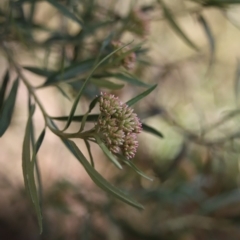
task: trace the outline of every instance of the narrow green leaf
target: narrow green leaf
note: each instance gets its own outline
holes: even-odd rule
[[[89,59],[78,63],[74,63],[74,64],[61,70],[62,71],[55,72],[47,78],[46,82],[41,86],[43,87],[51,85],[62,82],[69,79],[74,78],[80,75],[81,74],[83,74],[90,70],[94,65],[95,60],[93,59]]]
[[[153,91],[157,86],[158,85],[155,85],[151,87],[137,96],[133,98],[127,102],[125,103],[129,106],[132,106],[133,105],[140,100],[145,97]]]
[[[58,85],[56,87],[63,96],[70,101],[71,101],[71,100],[67,93]]]
[[[76,22],[82,27],[83,27],[83,23],[81,19],[80,19],[67,9],[67,7],[62,5],[62,4],[59,3],[55,0],[47,0],[47,2],[48,2],[57,9],[59,9],[57,10],[63,14],[63,15],[72,20]]]
[[[198,20],[199,22],[202,26],[207,37],[209,43],[210,49],[210,55],[209,68],[212,65],[214,57],[215,49],[215,41],[211,30],[208,23],[207,22],[205,18],[201,15],[199,15]]]
[[[97,96],[97,97],[93,99],[89,106],[88,114],[89,113],[90,113],[94,107],[95,107],[99,100],[100,96]]]
[[[128,83],[134,85],[142,87],[149,87],[150,85],[145,83],[140,80],[135,76],[129,73],[125,73],[126,72],[122,73],[118,73],[110,74],[106,75],[106,77],[112,77]]]
[[[107,80],[101,78],[99,79],[93,78],[90,80],[91,82],[92,83],[99,87],[113,90],[118,90],[124,87],[124,84],[117,84]]]
[[[98,121],[97,120],[99,116],[98,114],[91,114],[93,115],[88,115],[87,120],[87,121],[92,122]],[[60,121],[66,121],[68,120],[68,116],[62,116],[60,117],[51,117],[52,119]],[[79,122],[81,122],[83,119],[84,115],[79,115],[81,116],[73,116],[72,121]]]
[[[129,159],[126,159],[121,156],[119,156],[122,161],[130,167],[137,173],[141,176],[151,181],[153,181],[153,179],[149,177],[138,168],[136,166],[133,162],[128,160]]]
[[[4,134],[10,124],[14,108],[15,104],[18,87],[19,82],[18,77],[13,84],[10,92],[7,98],[3,104],[1,113],[0,118],[0,137]]]
[[[34,168],[30,158],[30,147],[31,129],[31,125],[32,117],[34,113],[35,108],[34,105],[31,109],[27,123],[25,131],[24,142],[23,140],[22,160],[22,167],[25,186],[26,190],[28,193],[31,199],[35,209],[37,216],[39,226],[40,230],[40,234],[42,231],[42,218],[37,191],[36,184],[35,186],[34,172]],[[42,142],[42,134],[40,135],[41,139],[38,139],[38,143],[35,149],[39,148],[40,144],[41,140]]]
[[[114,165],[120,169],[122,169],[122,166],[121,165],[116,158],[108,149],[106,146],[96,134],[95,138],[98,144],[107,157],[111,160]]]
[[[1,115],[1,111],[4,100],[4,98],[7,86],[9,82],[9,71],[7,70],[3,79],[2,86],[1,84],[0,91],[0,113]]]
[[[162,138],[164,137],[162,133],[155,129],[151,127],[146,124],[142,123],[142,127],[144,131],[152,134]]]
[[[36,142],[34,151],[35,155],[37,154],[40,147],[44,139],[45,135],[45,127],[39,136],[38,140]]]
[[[87,78],[84,82],[73,104],[70,112],[69,117],[65,126],[63,130],[61,131],[65,131],[69,126],[72,120],[72,118],[76,110],[76,108],[81,97],[86,86],[93,74],[99,66],[111,57],[111,56],[125,47],[131,43],[127,43],[129,44],[126,44],[112,52],[105,57],[98,63],[95,65]]]
[[[87,118],[89,113],[90,113],[97,103],[99,99],[99,97],[97,97],[90,103],[89,108],[89,110],[87,112],[83,117],[81,123],[80,131],[78,132],[82,132],[84,129],[86,121]]]
[[[196,50],[198,50],[198,48],[187,36],[178,25],[175,20],[173,16],[166,6],[165,5],[162,0],[158,0],[158,1],[161,5],[164,12],[164,14],[168,22],[173,29],[185,42],[186,43],[191,47]]]
[[[87,148],[91,163],[92,167],[94,167],[94,163],[93,156],[92,156],[90,143],[88,141],[84,139],[85,144]]]
[[[64,143],[66,146],[79,161],[85,169],[95,184],[108,193],[113,196],[130,205],[139,209],[144,209],[143,206],[123,193],[123,192],[116,188],[103,178],[91,165],[73,141],[62,139]]]
[[[56,73],[57,72],[48,70],[35,67],[28,66],[24,66],[23,68],[35,74],[40,76],[49,77]]]

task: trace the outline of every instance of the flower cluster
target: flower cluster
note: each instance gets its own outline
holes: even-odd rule
[[[128,70],[132,70],[135,66],[136,60],[136,53],[134,52],[130,52],[130,53],[126,55],[123,59],[121,63],[122,63],[122,66]],[[114,49],[115,50],[119,48],[123,45],[120,41],[112,41],[111,44]],[[116,51],[116,56],[120,56],[130,50],[129,46],[127,46],[121,50],[117,52]]]
[[[125,104],[121,102],[118,98],[113,95],[105,93],[101,93],[99,100],[100,110],[100,114],[97,122],[95,127],[97,132],[108,148],[111,152],[117,154],[119,153],[124,155],[128,159],[133,158],[137,150],[138,145],[137,136],[142,130],[142,126],[139,119],[132,109]]]

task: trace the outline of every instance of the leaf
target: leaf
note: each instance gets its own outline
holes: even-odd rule
[[[45,127],[39,136],[38,140],[36,142],[34,150],[34,154],[36,155],[37,154],[40,147],[44,139],[45,135]]]
[[[48,2],[57,9],[59,9],[57,10],[63,14],[63,15],[72,20],[76,22],[82,27],[83,27],[83,23],[82,20],[77,17],[71,12],[68,10],[66,6],[64,6],[56,1],[54,0],[47,0],[47,2]]]
[[[91,84],[92,83],[99,87],[104,88],[110,89],[113,90],[118,90],[124,87],[124,84],[117,84],[107,80],[103,79],[99,78],[101,79],[92,78],[91,80]]]
[[[153,181],[153,179],[144,174],[139,168],[137,168],[133,162],[128,160],[129,159],[126,159],[122,156],[119,155],[118,157],[126,164],[130,167],[137,173],[141,176],[151,181]]]
[[[37,75],[47,77],[51,76],[57,72],[48,70],[35,67],[28,66],[24,66],[23,68]]]
[[[99,114],[91,114],[93,115],[88,115],[87,120],[87,121],[92,122],[97,121],[97,120],[99,116]],[[60,117],[51,117],[52,119],[60,121],[66,121],[68,120],[68,116],[62,116]],[[72,121],[81,122],[83,119],[84,115],[79,115],[81,116],[73,116]]]
[[[89,106],[89,110],[87,112],[83,117],[81,123],[80,131],[78,132],[82,132],[84,128],[85,124],[87,118],[89,113],[90,113],[97,103],[99,99],[99,97],[97,97],[93,100],[92,101]]]
[[[4,134],[10,124],[14,108],[15,104],[18,87],[19,82],[18,77],[14,82],[12,86],[11,90],[7,98],[3,104],[1,113],[0,118],[0,137]]]
[[[201,15],[199,15],[198,20],[203,27],[204,30],[208,40],[210,48],[210,55],[209,68],[212,65],[214,57],[215,49],[215,41],[211,30],[207,22],[203,16]]]
[[[46,81],[42,86],[43,87],[55,84],[71,78],[77,77],[79,75],[85,73],[90,70],[93,66],[95,61],[94,59],[90,59],[77,63],[65,68],[62,70],[58,72],[53,73],[52,75],[48,77]]]
[[[205,201],[201,206],[201,212],[205,214],[208,214],[221,209],[225,207],[228,207],[234,204],[239,203],[240,199],[240,192],[237,188],[237,190],[235,190],[225,193],[219,195],[211,198]]]
[[[110,74],[105,77],[112,77],[128,83],[134,85],[142,87],[149,87],[150,85],[145,83],[140,80],[135,76],[129,73],[113,73],[115,74]]]
[[[91,165],[73,141],[62,139],[65,145],[79,161],[85,169],[95,184],[105,191],[111,195],[128,204],[139,209],[144,209],[143,206],[123,193],[123,192],[116,188],[103,178]]]
[[[6,90],[7,86],[9,82],[9,71],[7,70],[3,79],[3,80],[0,90],[0,113],[1,115],[1,111],[3,103]]]
[[[127,102],[125,103],[129,106],[132,106],[133,105],[140,100],[152,92],[157,86],[158,85],[155,85],[151,87],[145,91],[133,98]]]
[[[91,151],[90,143],[86,140],[84,139],[85,144],[87,148],[91,163],[92,167],[94,167],[94,162],[93,157]]]
[[[98,144],[107,157],[111,160],[114,165],[120,169],[122,169],[122,166],[121,165],[115,157],[108,149],[106,146],[96,134],[95,137],[95,138]]]
[[[209,0],[203,3],[203,5],[207,7],[210,6],[224,7],[225,5],[230,4],[239,4],[240,2],[240,0]]]
[[[187,36],[181,29],[176,22],[173,16],[166,6],[165,5],[162,0],[158,0],[158,1],[161,5],[163,9],[164,13],[165,16],[168,22],[173,29],[185,42],[186,43],[191,47],[196,50],[198,50],[198,48]]]
[[[123,48],[130,44],[126,44],[112,52],[102,59],[100,62],[96,64],[85,81],[84,82],[74,102],[70,112],[69,117],[65,126],[63,130],[61,131],[65,131],[69,126],[72,120],[72,118],[74,114],[79,101],[88,82],[97,68],[108,59],[114,54],[119,51]]]
[[[39,226],[40,230],[40,234],[42,231],[42,218],[37,191],[36,184],[35,186],[34,171],[34,163],[33,165],[30,159],[30,148],[31,128],[31,123],[32,117],[34,113],[35,107],[32,107],[30,112],[25,131],[24,142],[23,140],[22,160],[22,167],[25,186],[26,190],[28,193],[33,203],[37,216]],[[40,136],[41,137],[38,141],[37,147],[35,149],[39,148],[40,144],[41,140],[42,141],[42,133]]]
[[[237,102],[239,100],[240,84],[240,60],[238,60],[237,63],[237,65],[235,77],[235,94]]]
[[[164,137],[162,133],[161,133],[157,130],[151,127],[146,124],[142,123],[142,127],[144,131],[155,135],[162,138]]]
[[[57,85],[56,87],[63,96],[70,101],[71,101],[70,97],[68,95],[61,87]]]

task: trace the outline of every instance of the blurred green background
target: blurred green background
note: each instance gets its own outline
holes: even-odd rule
[[[13,50],[14,58],[23,66],[36,66],[48,69],[58,69],[71,64],[70,59],[75,61],[97,56],[105,39],[111,34],[115,34],[122,43],[134,40],[133,45],[142,44],[141,51],[137,52],[137,61],[134,69],[129,72],[148,84],[158,84],[156,89],[134,107],[142,121],[158,130],[164,135],[162,139],[145,132],[140,134],[138,152],[133,161],[140,169],[153,179],[153,182],[143,178],[127,167],[120,171],[107,161],[97,145],[92,146],[96,169],[114,185],[128,193],[144,205],[145,210],[139,211],[109,196],[96,186],[58,138],[48,131],[38,155],[39,166],[41,170],[42,189],[43,232],[40,236],[35,214],[24,188],[21,166],[22,145],[27,116],[27,91],[22,83],[19,88],[13,117],[11,125],[0,141],[0,239],[89,240],[99,239],[120,240],[160,239],[167,240],[240,240],[240,158],[239,98],[240,84],[240,6],[237,1],[210,0],[202,1],[173,0],[169,1],[125,1],[115,0],[56,1],[81,17],[86,25],[84,32],[76,22],[65,16],[48,1],[1,1],[0,22],[1,26],[0,39]],[[54,86],[38,90],[38,95],[47,111],[52,116],[68,115],[79,85],[61,83],[61,87],[71,100],[65,98],[59,90]],[[105,90],[117,95],[125,102],[144,90],[124,81],[125,87],[119,90]],[[78,107],[77,114],[83,114],[87,111],[89,102],[103,89],[90,84]],[[44,124],[41,112],[37,109],[34,119],[37,136],[41,131]],[[34,86],[41,84],[44,78],[24,69],[25,74]],[[4,52],[0,56],[2,77],[8,65]],[[141,12],[143,17],[140,23],[132,16],[135,9]],[[75,140],[86,156],[88,151],[81,140]],[[14,21],[6,23],[6,16],[14,16]],[[79,123],[73,123],[70,130],[77,130]],[[110,79],[116,83],[124,83],[114,79]],[[12,72],[11,79],[16,76]]]

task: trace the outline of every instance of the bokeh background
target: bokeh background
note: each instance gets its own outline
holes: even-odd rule
[[[38,162],[41,173],[42,189],[42,205],[44,231],[40,236],[34,210],[24,188],[21,162],[23,138],[28,115],[28,92],[20,81],[14,113],[10,126],[0,141],[0,239],[48,239],[55,240],[72,239],[92,239],[137,240],[143,239],[186,240],[215,240],[240,239],[240,164],[239,153],[240,141],[239,116],[240,44],[240,7],[236,4],[222,4],[226,1],[195,1],[175,0],[162,2],[150,1],[59,1],[77,14],[83,12],[82,18],[89,27],[99,25],[78,39],[68,38],[81,35],[81,29],[77,23],[67,18],[47,1],[1,1],[1,25],[5,26],[5,13],[11,12],[16,19],[1,34],[1,40],[11,48],[17,62],[22,66],[34,66],[50,69],[58,69],[71,64],[70,58],[78,61],[97,56],[103,42],[110,33],[114,33],[122,43],[134,40],[133,45],[142,44],[142,51],[138,52],[134,69],[129,71],[147,84],[157,84],[157,88],[148,96],[134,106],[135,110],[143,122],[162,132],[164,139],[144,132],[140,134],[138,152],[133,161],[140,169],[153,179],[153,182],[143,178],[127,167],[120,171],[107,160],[97,145],[92,145],[96,169],[107,179],[117,187],[127,192],[145,206],[145,210],[140,211],[107,195],[93,183],[83,168],[65,147],[57,136],[48,130],[38,155]],[[68,115],[79,85],[62,83],[61,87],[68,96],[69,100],[54,86],[38,89],[37,93],[49,116],[63,116]],[[87,112],[89,102],[101,91],[106,91],[116,94],[125,102],[145,89],[126,82],[124,88],[117,90],[108,90],[91,85],[86,91],[78,106],[77,115]],[[24,74],[34,87],[44,82],[45,78],[23,69]],[[35,133],[39,135],[44,125],[41,111],[37,108],[34,117]],[[3,50],[0,56],[2,77],[9,65]],[[75,141],[87,157],[87,150],[81,139]],[[132,16],[135,10],[142,12],[140,24]],[[30,19],[41,27],[37,28],[25,24]],[[72,123],[69,132],[78,129],[80,123]],[[14,71],[10,71],[12,81],[16,75]],[[59,127],[64,127],[63,123],[57,122]],[[117,83],[123,83],[118,80],[110,79]],[[102,24],[111,20],[111,24]],[[193,44],[197,46],[198,50],[194,49]]]

